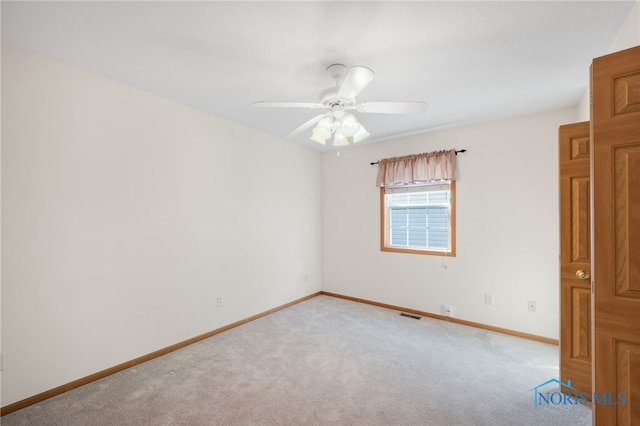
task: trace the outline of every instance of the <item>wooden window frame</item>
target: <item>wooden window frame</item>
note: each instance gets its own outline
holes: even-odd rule
[[[450,250],[446,251],[431,250],[427,249],[407,248],[400,248],[387,245],[387,212],[385,206],[385,187],[380,187],[380,250],[384,252],[409,253],[413,254],[430,255],[456,257],[456,181],[450,181],[450,205],[449,226]]]

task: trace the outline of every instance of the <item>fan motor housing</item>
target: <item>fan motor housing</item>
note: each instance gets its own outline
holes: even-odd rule
[[[323,90],[320,94],[319,99],[320,97],[320,103],[324,106],[329,107],[340,102],[340,98],[338,97],[336,88],[328,88],[330,89]]]
[[[330,88],[325,90],[320,93],[320,102],[323,107],[333,110],[336,109],[344,109],[353,107],[355,104],[355,100],[350,100],[342,98],[338,96],[336,88]]]

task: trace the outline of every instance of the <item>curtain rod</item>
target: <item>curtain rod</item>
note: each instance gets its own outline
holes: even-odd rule
[[[467,151],[466,149],[460,149],[462,150],[456,150],[455,152],[457,156],[458,154],[459,153],[463,153]],[[374,165],[378,164],[377,160],[376,162],[371,162],[370,165]]]

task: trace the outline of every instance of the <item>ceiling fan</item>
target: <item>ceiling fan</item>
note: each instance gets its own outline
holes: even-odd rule
[[[327,139],[334,135],[333,146],[339,146],[347,145],[350,137],[354,144],[371,136],[353,114],[348,111],[353,110],[363,113],[407,114],[423,112],[428,106],[422,101],[368,102],[357,102],[356,97],[373,79],[375,74],[370,68],[362,66],[353,66],[349,68],[342,64],[332,64],[327,69],[330,77],[335,80],[337,86],[321,91],[319,102],[280,102],[266,101],[254,102],[253,106],[260,107],[328,109],[328,111],[315,116],[285,136],[287,138],[300,133],[316,125],[312,133],[311,140],[325,145]]]

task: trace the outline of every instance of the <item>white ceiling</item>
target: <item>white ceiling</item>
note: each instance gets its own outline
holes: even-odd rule
[[[1,2],[2,42],[40,54],[282,138],[319,112],[314,109],[264,109],[251,106],[256,100],[317,102],[319,93],[334,84],[325,70],[332,62],[373,68],[377,77],[358,95],[358,101],[425,101],[429,106],[426,112],[408,116],[356,113],[371,135],[368,143],[396,136],[575,105],[587,89],[591,59],[606,53],[633,5],[633,1],[548,1],[526,2],[363,1],[349,2],[326,1],[284,2],[260,1],[160,2]],[[317,149],[322,146],[308,140],[311,131],[295,136],[292,142]]]

